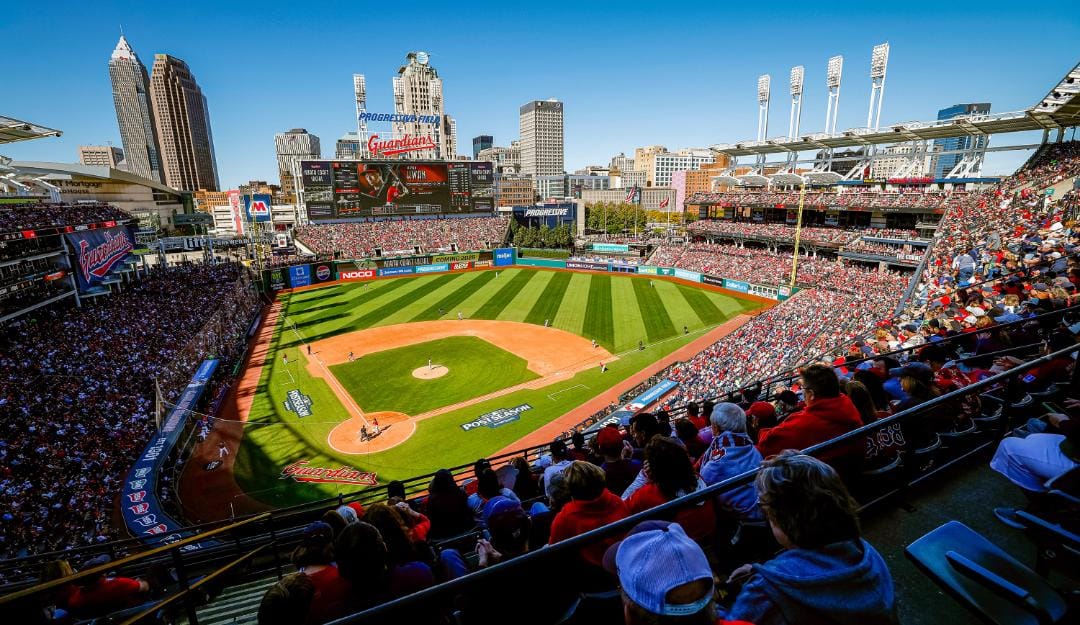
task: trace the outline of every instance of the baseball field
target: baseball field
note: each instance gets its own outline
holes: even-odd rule
[[[355,489],[354,474],[308,472],[302,481],[282,472],[287,467],[338,469],[346,466],[381,484],[472,461],[507,448],[691,342],[760,307],[761,303],[679,282],[640,276],[510,268],[338,284],[280,295],[263,331],[264,357],[247,371],[252,389],[238,389],[238,419],[244,423],[235,458],[230,460],[237,486],[251,498],[272,506],[283,506]]]

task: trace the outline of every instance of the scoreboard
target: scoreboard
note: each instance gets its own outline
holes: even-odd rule
[[[388,216],[431,215],[450,213],[489,213],[494,211],[494,168],[491,162],[461,161],[345,160],[301,161],[300,184],[309,219],[313,221]]]

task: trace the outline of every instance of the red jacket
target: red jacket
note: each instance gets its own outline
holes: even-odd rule
[[[712,500],[707,498],[705,501],[681,510],[675,514],[673,521],[679,523],[690,537],[695,540],[703,540],[709,538],[716,530],[716,518]],[[655,483],[649,482],[634,492],[626,502],[630,513],[635,514],[670,501]]]
[[[626,517],[630,514],[625,503],[620,497],[605,489],[600,496],[592,500],[574,500],[564,505],[552,521],[549,544],[554,544]],[[608,547],[622,537],[616,535],[582,549],[582,556],[586,561],[598,566],[602,566],[603,555]]]
[[[792,413],[775,427],[760,430],[757,448],[765,459],[787,449],[800,450],[825,441],[855,429],[863,425],[860,414],[847,395],[840,394],[838,397],[815,399],[812,404],[800,411]],[[833,452],[821,454],[821,458],[826,460],[842,454],[842,451],[834,450]]]

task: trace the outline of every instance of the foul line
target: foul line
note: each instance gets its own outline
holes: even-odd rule
[[[334,390],[339,400],[343,400],[346,404],[346,409],[353,413],[351,418],[359,418],[365,427],[372,425],[365,417],[363,412],[353,398],[343,387],[340,383],[317,354],[311,354],[310,357],[322,368],[324,375],[323,377]],[[285,318],[283,320],[289,323],[294,333],[303,346],[308,346],[307,342],[299,332],[294,322]]]

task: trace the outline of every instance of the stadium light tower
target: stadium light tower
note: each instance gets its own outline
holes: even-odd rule
[[[789,131],[788,136],[789,140],[793,140],[798,136],[801,119],[801,105],[804,82],[804,66],[796,66],[791,69],[790,78],[791,112],[789,122]]]
[[[764,142],[767,136],[771,82],[771,78],[769,74],[759,76],[757,84],[758,116],[757,142]],[[757,160],[759,170],[763,170],[765,155],[759,154]]]
[[[357,119],[357,125],[359,145],[359,152],[361,157],[367,157],[372,156],[367,151],[368,131],[366,121],[363,114],[366,113],[366,83],[364,74],[353,74],[355,103]]]
[[[872,84],[867,123],[867,127],[878,131],[889,53],[889,45],[888,42],[875,46],[872,52],[870,76],[872,80]]]
[[[825,132],[831,135],[835,135],[838,112],[843,63],[843,56],[838,55],[830,58],[828,62],[827,73],[827,83],[828,97],[827,114],[825,126]]]

